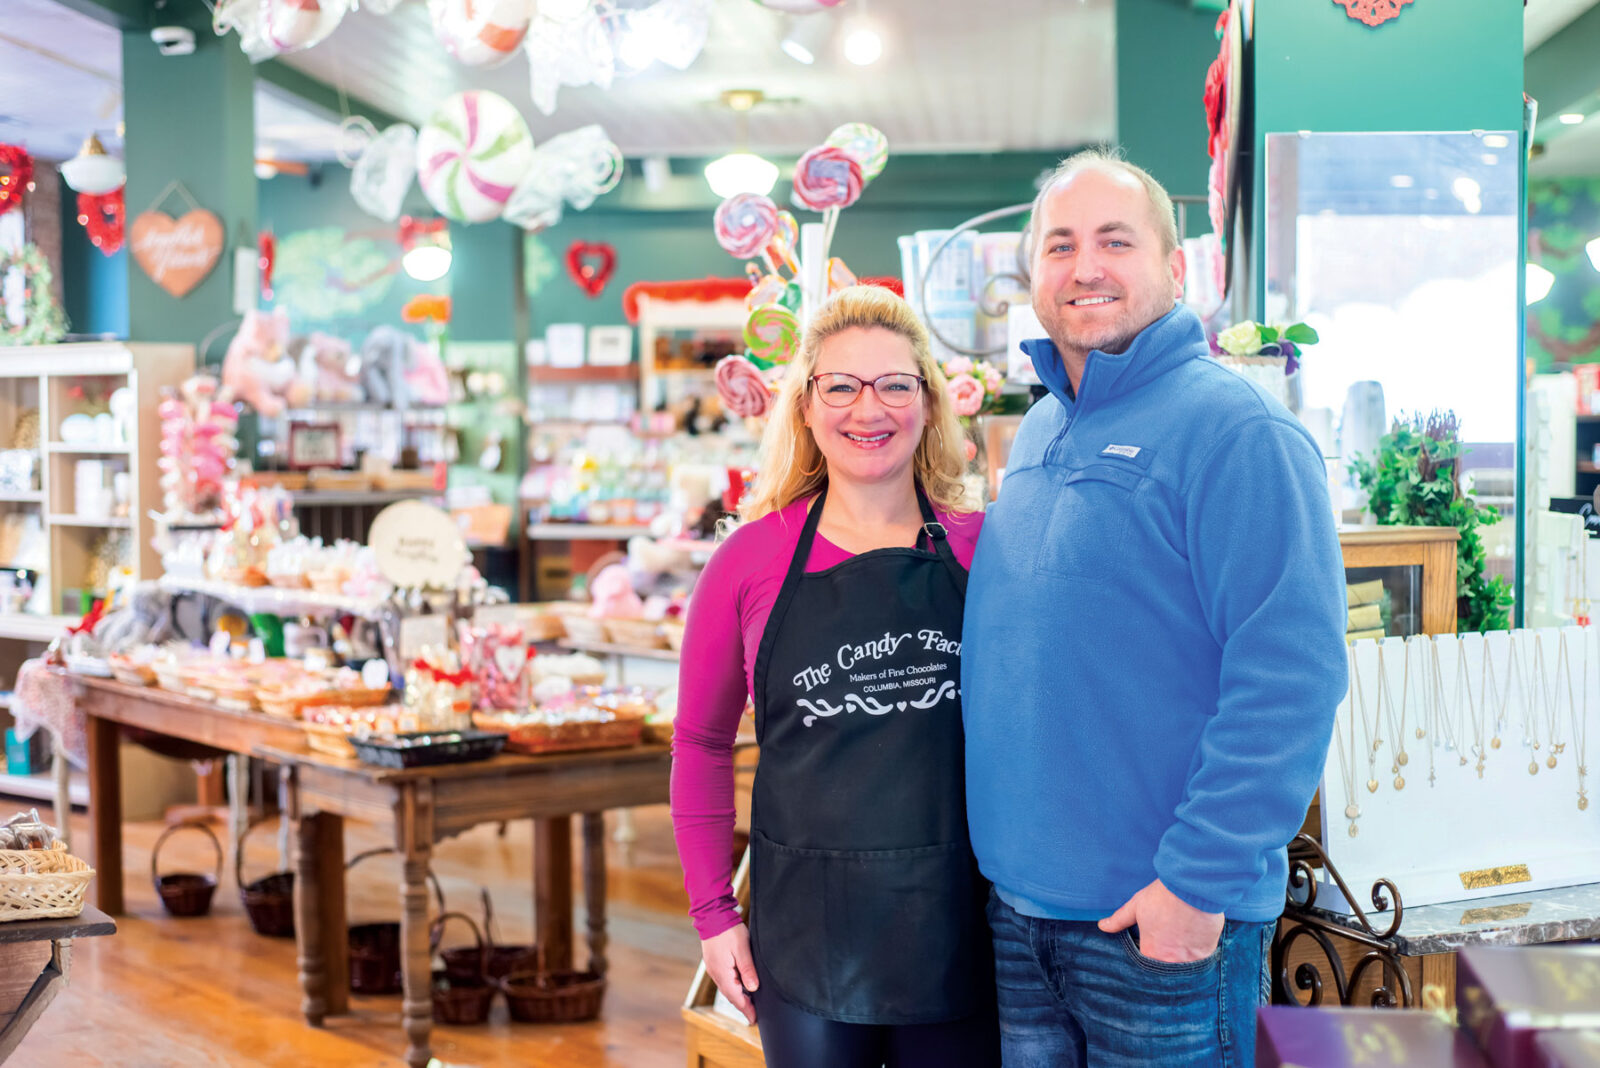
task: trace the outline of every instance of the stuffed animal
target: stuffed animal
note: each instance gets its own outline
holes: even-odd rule
[[[288,396],[290,404],[298,407],[313,403],[353,404],[367,399],[359,378],[359,366],[353,357],[350,342],[321,332],[314,332],[308,336],[291,341],[290,348],[298,367],[298,377],[291,386]]]
[[[398,328],[386,324],[375,328],[364,341],[361,348],[361,383],[370,402],[399,409],[407,406],[407,387],[403,375],[408,359],[408,351],[413,339]]]
[[[417,405],[442,406],[449,400],[450,388],[448,372],[439,356],[436,345],[413,340],[409,347],[407,365],[402,375],[407,387],[410,400]]]
[[[262,416],[270,417],[280,415],[285,407],[284,396],[295,377],[296,367],[288,352],[290,327],[287,310],[280,307],[270,314],[253,309],[246,313],[242,324],[227,349],[222,368],[222,384],[228,399],[240,401],[255,409]]]
[[[170,596],[162,591],[158,583],[149,580],[133,586],[124,606],[103,616],[93,629],[94,640],[108,653],[128,652],[143,644],[160,644],[174,637],[170,617]]]

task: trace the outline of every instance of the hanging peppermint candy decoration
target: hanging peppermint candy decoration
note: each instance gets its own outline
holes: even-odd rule
[[[470,90],[448,98],[419,133],[417,144],[417,169],[422,190],[432,205],[450,219],[462,222],[485,222],[499,216],[533,160],[533,142],[524,119],[508,101],[493,92]]]
[[[495,67],[510,59],[522,45],[535,13],[534,0],[429,0],[429,10],[435,34],[450,54],[464,65],[482,68]]]

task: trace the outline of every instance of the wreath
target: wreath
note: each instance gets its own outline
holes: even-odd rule
[[[6,171],[0,175],[0,216],[20,205],[24,196],[29,190],[33,177],[32,159],[28,152],[20,146],[9,144],[0,144],[0,167]]]
[[[112,256],[123,246],[125,230],[124,190],[120,187],[110,193],[98,194],[79,193],[77,198],[78,220],[85,228],[91,242],[104,256]]]
[[[37,245],[27,244],[17,251],[0,249],[0,345],[33,345],[53,343],[66,334],[67,322],[63,312],[52,296],[53,274],[43,254]],[[4,298],[13,269],[21,270],[23,289],[23,322],[19,325],[12,323],[6,310]]]

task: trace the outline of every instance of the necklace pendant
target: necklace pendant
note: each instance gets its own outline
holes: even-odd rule
[[[1459,762],[1461,766],[1466,766],[1469,762],[1467,757],[1463,755],[1459,757]]]
[[[1358,836],[1358,827],[1355,822],[1351,822],[1348,829],[1348,835],[1353,838]]]
[[[1380,784],[1376,778],[1368,780],[1367,784],[1368,791],[1375,794],[1378,789]]]
[[[1578,807],[1580,811],[1587,809],[1589,803],[1587,797],[1581,794],[1578,801]]]
[[[1502,742],[1498,736],[1494,736],[1491,740],[1490,744],[1492,749],[1497,749],[1501,748]]]
[[[1546,764],[1548,768],[1555,769],[1557,766],[1557,758],[1554,754],[1547,758]]]
[[[1436,782],[1436,772],[1430,769],[1429,781],[1430,787],[1434,786]]]
[[[1398,776],[1398,774],[1394,780],[1394,788],[1398,791],[1403,790],[1405,786],[1405,780],[1403,776]]]
[[[1529,775],[1536,775],[1538,772],[1538,765],[1537,761],[1531,761],[1528,767]]]
[[[1409,755],[1402,749],[1397,756],[1397,764],[1402,767],[1408,765],[1409,761]]]
[[[1352,803],[1346,806],[1345,813],[1346,817],[1351,820],[1357,819],[1360,814],[1360,809],[1356,804]]]
[[[1418,726],[1415,731],[1416,738],[1420,740],[1424,738],[1426,733],[1424,729]]]
[[[1539,741],[1535,740],[1532,744],[1533,749],[1536,751],[1541,748],[1541,744]]]
[[[1447,752],[1451,752],[1455,751],[1455,747],[1454,743],[1450,741],[1446,741],[1444,747]]]
[[[1382,739],[1378,738],[1373,741],[1372,746],[1373,752],[1376,753],[1382,745]]]

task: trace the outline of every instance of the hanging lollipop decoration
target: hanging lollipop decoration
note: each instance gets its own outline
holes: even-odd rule
[[[468,66],[486,68],[498,66],[511,58],[523,44],[535,13],[534,0],[429,0],[429,11],[435,35],[454,58]]]
[[[493,92],[470,90],[449,97],[424,126],[417,139],[417,169],[423,192],[432,205],[449,219],[462,222],[483,222],[499,217],[532,161],[533,142],[524,119],[508,101]]]
[[[739,193],[723,201],[714,214],[714,232],[719,245],[736,258],[746,259],[763,254],[776,233],[778,224],[778,209],[768,196],[752,193]]]
[[[860,164],[842,149],[831,145],[822,145],[810,150],[801,157],[796,166],[793,183],[795,199],[804,207],[823,213],[824,231],[822,245],[825,254],[830,247],[839,212],[858,201],[865,184]]]

